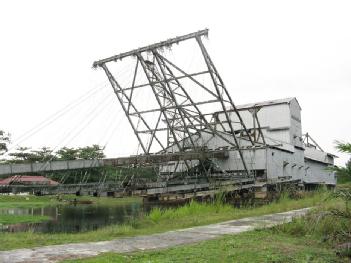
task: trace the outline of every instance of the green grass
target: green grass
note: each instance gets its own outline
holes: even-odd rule
[[[349,180],[348,182],[342,183],[338,184],[340,183],[337,184],[337,189],[347,189],[351,190],[351,183]]]
[[[235,208],[231,205],[218,202],[212,203],[203,203],[191,202],[190,204],[177,208],[173,208],[162,210],[156,208],[151,211],[148,218],[153,222],[160,225],[165,222],[170,222],[175,221],[171,224],[183,224],[187,222],[194,226],[199,225],[246,217],[255,216],[297,209],[314,206],[320,203],[328,194],[327,192],[321,191],[319,192],[313,192],[305,194],[304,198],[296,200],[291,199],[286,195],[284,195],[278,200],[266,205],[256,207],[252,206],[244,208]]]
[[[35,207],[39,207],[51,205],[54,205],[58,203],[54,196],[36,196],[30,195],[26,196],[12,195],[0,195],[0,209],[3,208],[18,208]]]
[[[222,238],[202,242],[197,244],[180,246],[164,250],[131,253],[127,254],[105,253],[98,256],[74,261],[69,260],[63,262],[68,263],[72,262],[89,263],[112,262],[208,262],[350,262],[351,256],[351,251],[346,249],[340,249],[339,245],[351,241],[351,217],[350,208],[344,200],[334,197],[333,196],[323,196],[322,202],[304,217],[295,219],[290,223],[279,225],[269,229],[265,229],[248,232],[235,235],[228,235]],[[161,218],[167,214],[157,211],[154,215],[153,220],[162,220]]]
[[[337,183],[340,184],[350,184],[351,182],[351,176],[349,175],[338,175],[337,178]]]
[[[296,200],[291,200],[285,196],[279,200],[270,204],[258,207],[240,208],[235,208],[229,205],[224,205],[219,203],[211,204],[193,202],[180,208],[162,211],[158,209],[153,210],[148,216],[137,219],[124,225],[115,225],[109,226],[93,231],[73,234],[69,233],[61,233],[49,234],[28,232],[8,233],[4,233],[0,235],[1,250],[6,250],[18,248],[26,248],[38,246],[57,244],[94,241],[110,240],[121,237],[158,233],[166,231],[207,224],[246,217],[286,211],[306,207],[314,206],[324,201],[326,193],[321,191],[321,192],[310,193],[302,199]]]
[[[311,236],[315,239],[334,247],[338,247],[339,245],[351,242],[351,204],[345,200],[345,198],[340,195],[334,194],[334,196],[340,196],[337,198],[333,198],[331,202],[324,203],[302,218],[296,218],[290,223],[277,226],[272,229],[277,233],[284,233],[299,237]],[[351,250],[345,251],[351,258]]]
[[[50,219],[51,218],[47,216],[35,215],[16,215],[0,214],[0,225],[5,225],[21,223],[36,223],[46,221]]]
[[[284,233],[276,234],[271,230],[258,230],[234,235],[230,235],[223,238],[203,242],[192,245],[180,246],[164,250],[144,252],[140,252],[131,254],[124,254],[106,253],[95,257],[84,259],[63,261],[66,263],[105,263],[109,262],[113,263],[122,262],[128,263],[133,262],[158,263],[177,262],[249,262],[255,263],[270,262],[340,262],[340,260],[330,248],[311,238],[307,238],[295,237]]]

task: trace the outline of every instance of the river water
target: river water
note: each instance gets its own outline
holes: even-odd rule
[[[112,224],[120,224],[127,223],[144,215],[150,211],[155,205],[147,204],[148,205],[138,202],[131,202],[133,203],[128,203],[109,205],[93,204],[61,205],[38,208],[8,208],[0,209],[0,214],[25,215],[42,215],[49,216],[51,220],[40,223],[24,223],[5,226],[0,226],[0,231],[15,232],[31,230],[35,232],[50,233],[67,232],[65,233],[83,232],[97,229]]]

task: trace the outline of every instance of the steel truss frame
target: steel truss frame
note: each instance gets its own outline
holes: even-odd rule
[[[308,147],[309,146],[313,146],[320,150],[320,151],[324,152],[324,151],[315,140],[311,137],[309,133],[305,133],[307,134],[303,134],[302,137],[304,145]]]
[[[243,148],[238,137],[250,143],[248,147],[256,146],[257,140],[251,137],[227,89],[202,41],[202,37],[208,36],[208,28],[194,33],[174,38],[94,62],[93,67],[101,67],[106,74],[116,96],[132,128],[145,155],[151,154],[151,147],[156,144],[160,149],[159,153],[166,153],[174,150],[179,153],[193,152],[200,151],[197,142],[204,132],[218,137],[225,141],[238,152],[245,171],[248,176],[253,175],[243,157]],[[186,40],[195,40],[201,52],[206,67],[205,71],[194,72],[190,74],[186,72],[159,52],[159,51]],[[117,62],[127,57],[134,57],[136,61],[131,87],[122,87],[115,76],[108,67],[109,63]],[[138,106],[133,102],[133,94],[136,89],[147,88],[155,97],[157,104],[156,108],[145,110],[138,110]],[[221,124],[225,124],[228,128],[221,131],[214,126],[219,123],[213,122],[214,114],[206,114],[201,110],[200,105],[213,104],[219,105],[225,117]],[[181,80],[186,79],[204,91],[212,99],[196,102],[191,96]],[[148,82],[136,86],[136,81],[140,66]],[[209,75],[213,85],[204,85],[195,78],[200,75]],[[240,123],[240,131],[234,129],[229,112],[234,112]],[[145,118],[145,114],[158,112],[156,125],[152,124]],[[167,132],[167,138],[166,142],[159,134],[162,130]],[[191,161],[184,160],[187,170],[191,168]],[[142,134],[149,134],[147,141],[142,138]],[[144,128],[139,129],[139,122],[143,124]],[[160,127],[160,123],[165,123],[167,127]],[[232,139],[227,139],[229,134]]]

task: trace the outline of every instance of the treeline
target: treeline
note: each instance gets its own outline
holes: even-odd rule
[[[15,151],[8,153],[11,140],[11,135],[8,133],[0,129],[0,157],[7,153],[8,158],[0,160],[3,163],[20,163],[39,162],[43,162],[55,160],[65,160],[88,159],[100,159],[106,157],[101,146],[94,144],[90,146],[81,147],[75,148],[63,147],[58,150],[54,151],[49,147],[43,147],[39,149],[32,149],[28,147],[23,147],[21,146],[17,147]]]
[[[156,179],[156,173],[154,169],[150,168],[131,168],[123,167],[119,168],[113,167],[101,167],[97,168],[88,168],[65,171],[45,172],[39,174],[52,179],[61,183],[70,184],[98,182],[105,182],[124,181],[128,182],[130,178],[145,180]],[[1,158],[0,163],[23,163],[44,162],[60,160],[94,159],[106,158],[103,147],[95,144],[90,146],[80,147],[63,147],[56,151],[53,150],[49,147],[43,147],[39,149],[32,149],[28,147],[18,147],[15,151],[8,153],[9,158]],[[0,157],[8,151],[11,140],[9,134],[1,130],[0,131]]]
[[[72,148],[64,147],[56,151],[51,150],[49,147],[43,147],[37,150],[33,150],[27,147],[18,147],[15,151],[8,154],[11,158],[3,161],[9,163],[18,163],[39,162],[43,162],[59,160],[65,160],[88,159],[100,159],[105,157],[102,146],[95,145],[76,148]]]

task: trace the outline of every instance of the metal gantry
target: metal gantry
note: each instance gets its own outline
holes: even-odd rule
[[[305,146],[310,147],[312,146],[313,147],[321,151],[321,152],[325,152],[324,151],[315,140],[311,137],[309,133],[306,133],[302,135],[302,139]]]
[[[245,160],[243,153],[243,148],[255,146],[255,142],[246,127],[221,77],[207,51],[202,41],[203,37],[208,35],[208,29],[167,40],[94,62],[93,66],[102,68],[105,72],[116,96],[137,138],[144,155],[155,153],[159,154],[172,152],[183,153],[189,152],[208,151],[201,143],[202,134],[210,134],[221,139],[238,152],[246,174],[251,176],[252,172]],[[201,56],[205,67],[195,72],[188,72],[167,56],[175,44],[179,45],[186,41],[194,41]],[[116,63],[122,63],[127,58],[132,58],[135,64],[131,80],[131,85],[122,85],[118,79],[120,77],[109,68]],[[135,96],[142,89],[152,94],[153,104],[148,101],[141,103],[136,101]],[[178,160],[184,163],[189,172],[192,165],[191,160]],[[215,111],[222,111],[224,118],[220,120],[215,118]],[[234,124],[231,116],[232,112],[240,122]],[[192,96],[193,90],[200,90],[200,96]],[[199,77],[208,78],[208,83],[201,82]],[[150,103],[148,108],[143,108],[143,103]],[[137,83],[137,79],[143,79],[144,83]],[[242,139],[246,141],[246,146],[241,144]],[[224,129],[217,129],[218,124]]]

